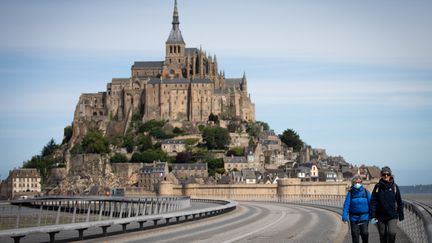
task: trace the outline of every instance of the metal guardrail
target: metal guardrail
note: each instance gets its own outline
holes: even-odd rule
[[[185,220],[207,217],[223,213],[235,209],[237,205],[235,201],[225,200],[199,199],[192,199],[192,201],[213,203],[219,205],[207,208],[192,210],[166,210],[171,207],[166,198],[156,198],[160,201],[159,207],[155,207],[155,213],[150,215],[146,215],[144,210],[139,210],[133,211],[131,206],[129,206],[127,212],[125,211],[118,211],[117,217],[112,217],[114,210],[110,211],[110,218],[96,221],[75,222],[73,223],[48,225],[37,227],[19,228],[4,230],[0,230],[0,237],[9,237],[13,238],[15,242],[19,242],[21,238],[33,233],[48,233],[50,238],[50,242],[54,242],[56,233],[66,230],[77,230],[79,239],[83,239],[85,230],[92,227],[101,227],[103,236],[107,234],[107,228],[116,225],[121,225],[124,233],[128,225],[134,223],[138,223],[141,230],[144,223],[153,221],[155,226],[159,220],[165,220],[165,224],[169,224],[171,219],[175,219],[177,223],[181,217]],[[114,198],[114,201],[125,203],[126,199],[130,205],[134,203],[146,201],[138,198]],[[190,197],[180,197],[179,201],[186,200],[187,203],[182,203],[183,207],[187,204],[190,206]],[[86,215],[90,215],[92,204],[83,203],[87,209]],[[63,202],[68,199],[70,200],[73,198],[55,198]],[[60,212],[62,207],[60,203],[57,207],[57,212]],[[96,198],[99,200],[106,199],[108,202],[110,198]],[[41,211],[45,209],[37,203]],[[99,215],[103,214],[104,210],[99,210]],[[76,198],[78,200],[89,199],[87,198]],[[23,200],[23,203],[28,202],[28,200]],[[44,202],[41,198],[38,202]],[[137,209],[136,204],[134,209]],[[73,214],[76,214],[76,209]]]
[[[408,201],[404,200],[404,213],[405,219],[399,225],[402,229],[409,237],[413,242],[432,242],[432,211],[430,205],[426,205],[416,201]]]

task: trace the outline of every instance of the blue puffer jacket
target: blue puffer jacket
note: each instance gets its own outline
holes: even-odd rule
[[[349,214],[349,220],[355,222],[369,220],[369,205],[371,197],[370,192],[365,189],[363,185],[358,189],[352,187],[348,192],[344,203],[342,217],[342,221],[347,221]]]

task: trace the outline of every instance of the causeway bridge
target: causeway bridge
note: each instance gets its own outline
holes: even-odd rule
[[[258,198],[253,194],[238,194],[234,198],[226,199],[206,197],[196,198],[185,196],[143,197],[46,197],[0,203],[0,242],[67,242],[81,240],[89,242],[97,242],[102,239],[108,242],[244,242],[350,242],[348,226],[341,222],[340,214],[344,196],[330,195],[287,195],[275,198],[273,194],[262,195]],[[432,211],[430,205],[414,201],[405,201],[405,220],[399,223],[398,238],[400,242],[432,242]],[[372,230],[371,237],[377,237]]]

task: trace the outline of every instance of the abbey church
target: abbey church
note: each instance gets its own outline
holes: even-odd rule
[[[154,119],[159,120],[201,122],[206,122],[211,113],[227,119],[239,119],[247,121],[255,121],[255,107],[250,98],[247,88],[247,80],[245,74],[239,78],[226,78],[224,72],[219,70],[216,56],[209,56],[200,48],[187,48],[180,29],[179,14],[176,1],[175,0],[172,23],[172,28],[165,44],[165,61],[136,61],[131,68],[131,77],[125,78],[114,78],[107,86],[106,92],[102,92],[90,94],[82,94],[77,105],[74,117],[74,125],[81,122],[90,121],[98,123],[110,121],[129,121],[133,114],[140,114],[143,121]]]

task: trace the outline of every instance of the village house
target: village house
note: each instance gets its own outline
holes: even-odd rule
[[[167,176],[169,172],[168,167],[168,163],[164,162],[155,162],[151,163],[145,163],[140,171],[139,176],[140,176],[138,186],[150,191],[155,191],[157,187],[158,184]]]
[[[172,165],[172,172],[176,177],[177,178],[183,180],[190,178],[188,177],[204,178],[208,177],[208,168],[207,163],[176,163]]]
[[[28,197],[32,197],[41,193],[41,177],[38,170],[33,168],[23,168],[19,169],[14,169],[9,172],[9,175],[3,184],[1,192],[3,193],[1,198],[15,199],[21,196]]]
[[[236,169],[237,171],[241,171],[242,169],[249,168],[249,165],[247,161],[246,157],[242,156],[235,156],[231,155],[233,156],[228,156],[223,158],[224,166],[225,171],[230,171]]]
[[[186,151],[186,144],[184,140],[168,139],[167,140],[163,140],[161,143],[161,149],[165,152],[170,156],[176,156],[177,154],[178,153]]]

